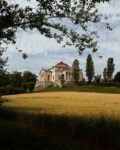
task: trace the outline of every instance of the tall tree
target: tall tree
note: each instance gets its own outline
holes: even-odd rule
[[[112,78],[115,67],[114,60],[113,58],[108,58],[107,65],[107,76],[108,80],[111,80]]]
[[[86,61],[86,75],[88,79],[88,83],[90,84],[94,76],[94,64],[92,58],[93,57],[89,54]]]
[[[31,72],[29,71],[25,71],[23,74],[23,85],[24,89],[28,90],[28,91],[32,92],[35,86],[36,80],[37,80],[37,76]]]
[[[77,84],[79,82],[80,72],[79,66],[79,62],[76,58],[73,62],[72,67],[73,78],[75,83]]]
[[[120,82],[120,72],[117,72],[114,77],[114,82]]]
[[[34,30],[32,29],[37,29],[40,33],[41,34],[49,38],[54,38],[59,43],[63,41],[65,36],[65,40],[67,37],[67,43],[66,41],[65,45],[69,46],[73,45],[79,49],[79,54],[87,48],[91,49],[94,51],[98,50],[97,49],[97,43],[96,39],[97,35],[96,31],[90,31],[89,28],[88,23],[95,24],[100,22],[101,16],[96,8],[96,2],[100,2],[109,1],[107,0],[79,0],[81,1],[73,0],[68,0],[70,1],[64,0],[36,0],[36,9],[33,9],[31,6],[21,7],[17,4],[8,3],[7,0],[3,0],[1,4],[0,5],[0,47],[2,42],[7,44],[11,43],[15,44],[16,40],[16,35],[15,33],[17,32],[18,28],[20,28],[26,31],[27,29]],[[77,32],[74,28],[70,28],[66,25],[68,24],[63,24],[64,20],[66,20],[66,19],[71,22],[71,25],[77,25],[84,32]],[[27,0],[30,1],[32,0]],[[24,54],[23,57],[25,56]]]
[[[103,75],[104,81],[106,82],[108,78],[107,73],[107,68],[104,68]]]

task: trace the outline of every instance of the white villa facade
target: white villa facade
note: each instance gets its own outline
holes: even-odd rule
[[[73,82],[74,81],[73,78],[72,71],[72,67],[71,67],[65,63],[63,62],[59,62],[61,63],[58,63],[54,66],[48,69],[44,69],[42,68],[39,74],[39,82],[38,80],[36,84],[36,88],[39,87],[43,88],[47,87],[51,85],[56,85],[61,86],[60,84],[60,80],[61,76],[63,77],[64,81],[66,84],[69,83]],[[83,74],[81,69],[80,72],[79,81],[83,81]]]

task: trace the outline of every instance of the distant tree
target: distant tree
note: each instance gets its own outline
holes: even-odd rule
[[[107,75],[107,68],[104,68],[103,75],[104,81],[106,82],[108,78]]]
[[[5,86],[9,84],[9,74],[3,71],[1,71],[0,74],[0,87],[3,86]]]
[[[86,75],[88,79],[88,83],[90,84],[94,76],[94,64],[92,58],[93,57],[89,54],[86,61]]]
[[[36,82],[37,76],[36,75],[29,71],[25,71],[24,73],[23,71],[23,81],[26,82]]]
[[[35,86],[36,80],[37,80],[37,76],[36,75],[29,71],[25,71],[24,73],[23,71],[23,88],[27,91],[28,91],[32,92]]]
[[[72,67],[73,78],[75,83],[78,84],[80,75],[79,62],[76,58],[73,62]]]
[[[108,58],[107,65],[107,77],[109,81],[112,79],[113,73],[115,68],[114,59],[112,58]]]
[[[114,78],[114,82],[120,82],[120,72],[117,72]]]
[[[23,83],[22,74],[21,72],[14,71],[16,72],[14,72],[11,74],[9,74],[9,81],[11,86],[19,88],[22,87],[22,81]]]
[[[101,81],[101,75],[98,75],[94,76],[94,82],[99,85]]]
[[[34,90],[35,86],[35,82],[30,82],[26,83],[27,87],[26,85],[27,89],[27,92],[32,92]]]

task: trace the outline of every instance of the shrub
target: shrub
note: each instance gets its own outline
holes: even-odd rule
[[[35,86],[35,82],[24,82],[22,85],[24,90],[27,92],[27,91],[32,92],[33,91]]]
[[[103,82],[99,84],[101,85],[99,86],[106,87],[113,87],[120,88],[120,82]]]
[[[28,88],[31,93],[34,89],[35,85],[35,83],[33,82],[29,82],[28,84]]]
[[[99,85],[101,81],[101,75],[96,75],[98,76],[94,76],[94,81],[96,85]]]
[[[4,95],[15,94],[25,93],[25,90],[22,88],[16,88],[10,85],[2,87],[0,87],[0,95]]]

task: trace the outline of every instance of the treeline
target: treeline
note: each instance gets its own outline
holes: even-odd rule
[[[16,94],[30,92],[32,92],[34,88],[36,82],[37,76],[31,72],[30,71],[26,71],[22,73],[23,72],[18,72],[16,71],[12,73],[9,73],[1,71],[0,74],[0,95]]]
[[[92,83],[98,84],[102,83],[102,84],[107,86],[108,84],[108,86],[111,85],[116,85],[117,82],[117,86],[120,81],[120,72],[117,72],[115,76],[113,76],[113,74],[115,70],[115,66],[114,59],[112,58],[108,58],[107,63],[106,61],[106,66],[103,70],[103,73],[102,73],[98,75],[95,74],[95,70],[94,65],[95,65],[93,59],[92,60],[92,55],[89,54],[87,57],[86,62],[86,69],[85,71],[87,79],[84,78],[84,82],[90,84],[94,84]],[[79,82],[80,71],[79,66],[79,60],[75,59],[72,66],[74,81],[77,85]]]

